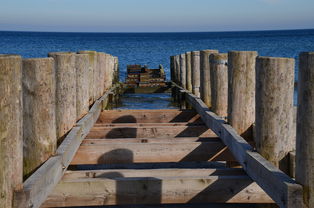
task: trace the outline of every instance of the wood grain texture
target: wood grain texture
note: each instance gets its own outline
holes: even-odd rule
[[[199,97],[200,95],[200,51],[192,51],[191,54],[192,73],[192,90],[193,94],[194,94]]]
[[[304,186],[304,201],[307,208],[314,207],[314,131],[313,133],[314,125],[314,77],[314,52],[305,52],[300,54],[299,66],[298,101],[297,128],[296,155],[296,180]]]
[[[20,187],[23,181],[23,131],[22,127],[23,123],[22,88],[22,58],[17,55],[0,55],[0,159],[0,207],[12,207],[13,190]]]

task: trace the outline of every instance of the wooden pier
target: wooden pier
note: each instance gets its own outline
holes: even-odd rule
[[[50,53],[47,59],[22,60],[20,56],[12,55],[0,56],[0,72],[5,81],[0,80],[0,86],[11,86],[10,82],[16,86],[0,92],[6,99],[1,102],[0,121],[3,126],[0,130],[2,142],[0,148],[2,162],[6,157],[11,159],[0,164],[2,170],[0,180],[1,190],[0,207],[81,207],[114,205],[168,207],[179,206],[242,207],[280,207],[293,208],[298,207],[313,208],[313,156],[312,113],[311,93],[314,89],[309,82],[314,82],[312,74],[314,53],[303,53],[300,59],[299,102],[297,124],[293,123],[295,110],[292,103],[294,63],[292,59],[263,57],[257,57],[257,52],[244,52],[232,51],[227,54],[220,54],[214,50],[188,52],[171,58],[171,73],[173,82],[168,83],[160,89],[149,89],[149,92],[161,92],[170,89],[175,102],[179,103],[179,109],[141,110],[115,110],[109,109],[117,96],[125,90],[121,84],[117,82],[118,70],[117,58],[108,54],[91,51],[82,51],[78,53]],[[33,74],[40,75],[45,68],[45,80],[25,73],[33,69]],[[289,157],[295,149],[297,158],[295,162]],[[23,129],[23,122],[27,121],[27,129]],[[16,81],[14,77],[21,77],[21,82]],[[281,93],[277,97],[270,92]],[[75,82],[66,82],[75,77]],[[52,128],[43,128],[46,124]],[[302,123],[302,119],[306,120],[307,124]],[[205,79],[202,74],[210,77]],[[46,96],[44,100],[39,98]]]

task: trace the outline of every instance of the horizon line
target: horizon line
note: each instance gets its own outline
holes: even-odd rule
[[[82,31],[53,31],[27,30],[0,30],[0,32],[25,32],[25,33],[29,32],[48,33],[213,33],[232,32],[261,32],[266,31],[264,32],[271,31],[281,31],[306,30],[314,30],[314,28],[305,28],[293,29],[289,28],[291,29],[270,29],[250,30],[225,30],[217,31],[176,31],[170,32],[172,31],[158,32],[154,31],[148,32],[149,31],[130,32],[126,31],[114,32],[116,31],[110,32],[102,32],[90,31],[86,32]]]

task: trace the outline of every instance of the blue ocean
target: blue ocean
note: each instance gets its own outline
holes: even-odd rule
[[[262,56],[292,57],[296,59],[296,81],[298,66],[298,54],[303,51],[314,51],[314,29],[308,30],[292,30],[270,31],[223,32],[175,33],[70,33],[48,32],[0,32],[0,53],[8,53],[19,54],[26,58],[35,57],[46,57],[48,52],[57,51],[65,51],[94,50],[106,52],[119,57],[120,69],[120,79],[124,81],[127,64],[147,64],[150,68],[158,67],[159,63],[164,66],[168,79],[170,78],[169,61],[169,56],[195,50],[212,49],[217,49],[221,52],[227,52],[230,50],[256,50]]]

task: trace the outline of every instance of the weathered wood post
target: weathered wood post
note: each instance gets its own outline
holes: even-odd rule
[[[192,51],[191,55],[192,71],[192,90],[193,94],[199,97],[200,95],[200,51]]]
[[[114,57],[114,78],[113,83],[118,83],[119,81],[119,62],[118,57]]]
[[[295,147],[295,135],[292,134],[293,118],[293,104],[294,82],[294,59],[289,58],[257,57],[256,62],[256,130],[255,141],[257,150],[262,156],[287,173],[289,172],[288,159],[288,155]]]
[[[89,105],[93,104],[95,100],[96,95],[95,94],[95,86],[96,80],[94,80],[94,71],[96,74],[97,60],[97,52],[95,51],[80,51],[77,53],[82,54],[88,54],[89,56],[89,78],[89,83],[93,83],[89,85],[89,97],[90,95],[89,101]]]
[[[191,66],[192,68],[191,63],[191,52],[186,52],[186,89],[191,92],[192,92],[192,70]]]
[[[210,70],[210,64],[209,57],[211,54],[218,53],[218,50],[203,50],[201,51],[200,52],[200,97],[209,108],[212,106],[211,101],[211,92],[210,75],[211,77]]]
[[[302,52],[299,57],[298,92],[298,101],[297,124],[296,151],[296,178],[297,182],[303,185],[304,198],[304,202],[307,208],[311,208],[314,207],[314,52]]]
[[[228,54],[228,121],[239,134],[248,140],[252,140],[253,134],[253,125],[255,121],[255,67],[257,52],[255,51],[230,51]]]
[[[89,79],[89,56],[86,54],[76,54],[76,61],[75,65],[76,71],[76,104],[77,120],[81,118],[86,114],[88,113],[89,107],[89,84],[90,86]]]
[[[12,207],[13,195],[14,189],[22,188],[23,178],[23,149],[22,126],[23,122],[22,111],[22,77],[21,64],[22,60],[20,56],[16,55],[0,55],[0,159],[0,207],[4,207],[8,208]]]
[[[97,52],[97,60],[98,76],[99,76],[98,79],[97,87],[98,91],[97,95],[97,99],[103,95],[107,86],[105,85],[107,85],[108,73],[106,64],[107,58],[107,54],[106,54],[102,52]]]
[[[22,78],[23,88],[23,139],[24,147],[23,151],[24,177],[27,177],[52,155],[54,154],[57,144],[55,113],[56,106],[55,97],[56,90],[55,81],[55,71],[53,58],[38,58],[34,59],[23,59],[23,74]]]
[[[180,70],[181,72],[180,67],[180,55],[176,55],[175,58],[175,62],[176,76],[176,83],[181,86],[180,73],[181,73]]]
[[[73,126],[76,122],[76,79],[75,56],[76,54],[69,52],[53,52],[48,54],[49,57],[53,57],[55,61],[56,86],[56,115],[57,137],[58,139],[62,138]]]
[[[170,56],[170,77],[171,81],[174,81],[175,79],[175,70],[174,72],[175,68],[174,70],[175,65],[174,67],[175,63],[175,56]]]
[[[180,56],[180,73],[181,87],[185,89],[186,89],[186,59],[185,54],[178,55]]]
[[[228,68],[227,64],[228,54],[224,53],[225,54],[217,54],[219,53],[210,55],[210,78],[211,78],[210,82],[211,86],[210,85],[212,99],[211,97],[211,103],[212,111],[216,113],[219,116],[223,117],[227,117],[228,111]]]

